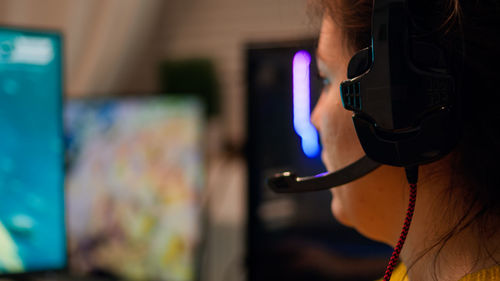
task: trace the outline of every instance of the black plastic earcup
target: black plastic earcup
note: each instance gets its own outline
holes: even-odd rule
[[[352,79],[361,75],[367,71],[368,71],[372,63],[372,50],[371,46],[361,50],[356,53],[351,59],[348,66],[348,71],[347,73],[348,79]]]

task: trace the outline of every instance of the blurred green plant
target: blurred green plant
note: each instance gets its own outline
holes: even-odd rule
[[[214,64],[210,59],[202,58],[190,58],[192,59],[172,60],[165,60],[160,65],[160,89],[163,93],[170,94],[191,94],[199,97],[205,104],[207,118],[217,115],[220,109],[219,86]]]

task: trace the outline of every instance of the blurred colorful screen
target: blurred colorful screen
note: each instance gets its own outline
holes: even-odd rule
[[[197,99],[174,97],[150,97],[152,98],[92,100],[73,100],[67,102],[65,112],[65,124],[69,162],[67,193],[71,268],[77,272],[112,275],[121,279],[144,280],[194,280],[196,274],[197,254],[197,245],[199,238],[199,225],[200,194],[203,183],[203,155],[201,146],[203,109]]]
[[[60,269],[66,266],[66,244],[64,214],[64,159],[62,125],[61,41],[59,35],[53,33],[37,32],[8,28],[0,28],[0,274],[19,273]]]

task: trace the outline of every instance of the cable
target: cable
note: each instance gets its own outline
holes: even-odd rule
[[[409,203],[405,220],[400,236],[400,237],[391,257],[384,276],[383,281],[389,281],[393,272],[394,268],[399,260],[400,253],[407,237],[410,226],[413,216],[415,208],[416,199],[417,191],[417,187],[418,167],[414,167],[410,168],[406,168],[406,172],[410,188],[410,194]]]

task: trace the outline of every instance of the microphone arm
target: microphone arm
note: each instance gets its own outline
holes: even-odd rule
[[[325,190],[345,184],[360,178],[379,167],[381,164],[372,160],[365,155],[361,158],[353,163],[335,172],[328,173],[323,173],[315,176],[305,177],[297,177],[296,173],[288,172],[277,174],[273,177],[268,179],[268,184],[273,191],[277,193],[295,193]]]

